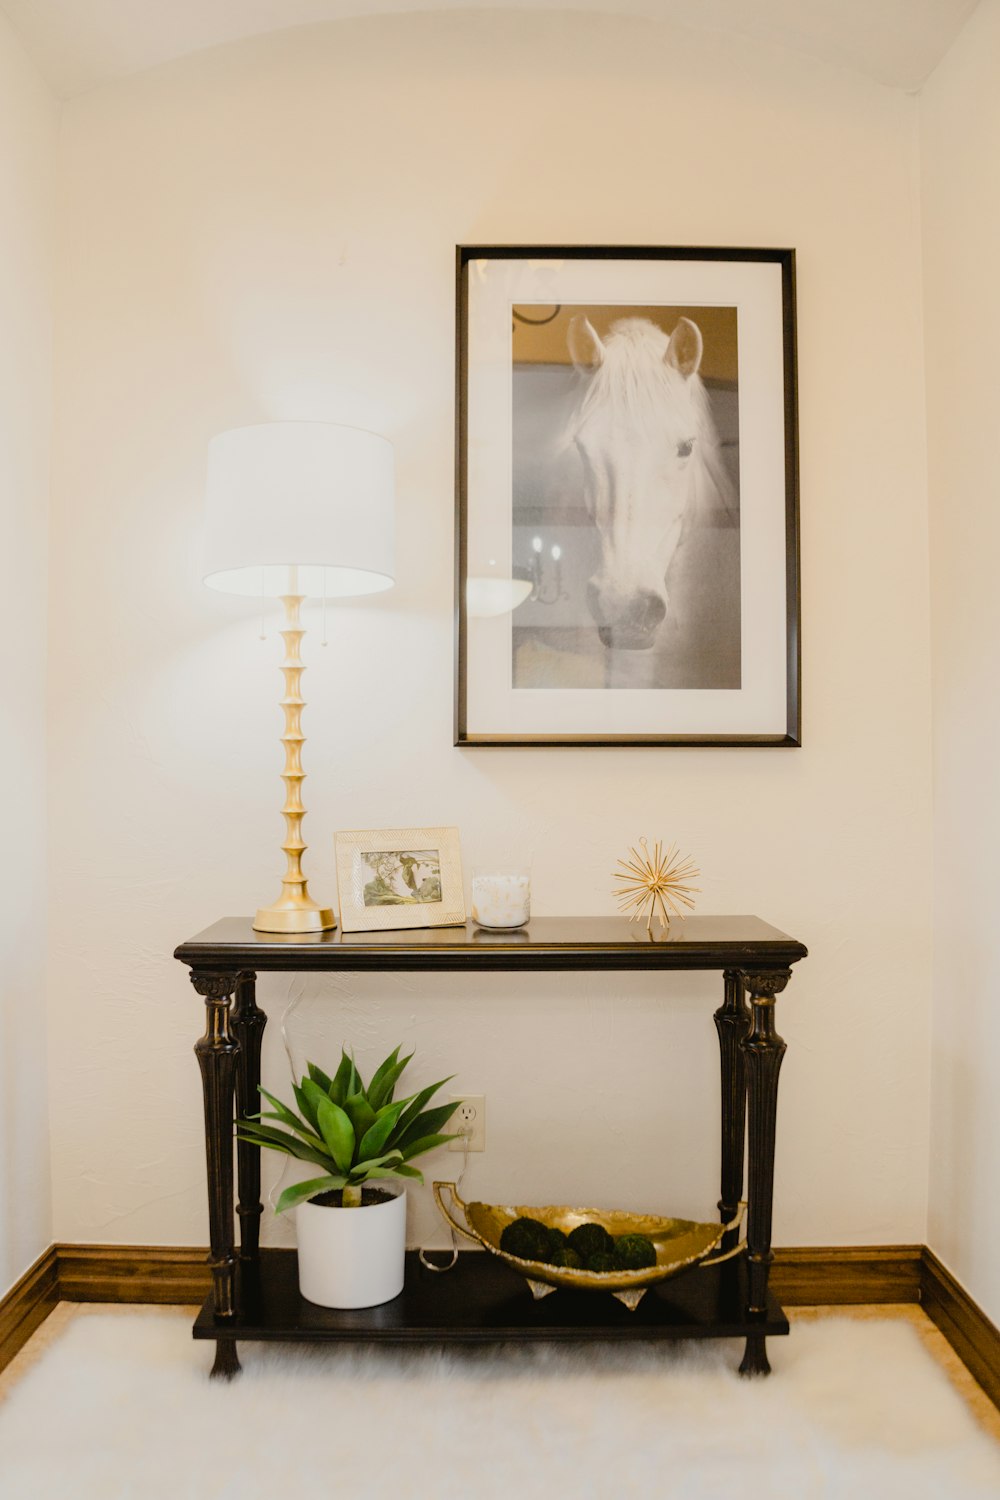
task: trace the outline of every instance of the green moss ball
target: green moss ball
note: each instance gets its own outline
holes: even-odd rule
[[[606,1273],[617,1269],[614,1253],[604,1252],[598,1252],[586,1257],[585,1267],[589,1272]]]
[[[616,1238],[614,1248],[614,1258],[617,1268],[624,1270],[636,1270],[654,1266],[656,1262],[656,1252],[653,1243],[647,1236],[640,1234],[629,1234]]]
[[[549,1263],[554,1266],[569,1269],[580,1269],[582,1265],[581,1257],[571,1246],[567,1245],[549,1252]]]
[[[547,1229],[550,1251],[553,1252],[567,1248],[569,1243],[568,1236],[561,1230],[555,1227]]]
[[[614,1242],[607,1230],[597,1223],[585,1223],[575,1228],[568,1236],[568,1241],[571,1247],[576,1250],[586,1265],[592,1256],[599,1254],[613,1255]]]
[[[537,1261],[544,1261],[548,1259],[550,1251],[549,1231],[541,1222],[525,1216],[516,1219],[502,1230],[499,1242],[500,1248],[506,1253],[522,1259]]]

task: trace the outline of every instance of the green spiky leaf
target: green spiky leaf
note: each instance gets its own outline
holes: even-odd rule
[[[329,1096],[332,1085],[332,1080],[319,1066],[307,1061],[307,1073],[310,1079],[313,1081]]]
[[[342,1048],[342,1057],[336,1073],[327,1091],[330,1099],[339,1106],[343,1107],[347,1098],[357,1093],[364,1092],[353,1060]]]
[[[376,1069],[373,1075],[367,1091],[369,1098],[381,1087],[387,1074],[396,1065],[401,1047],[397,1046],[383,1061]]]
[[[322,1130],[319,1123],[319,1113],[321,1104],[330,1102],[326,1092],[310,1078],[302,1077],[302,1091],[316,1118],[316,1130],[322,1136]]]
[[[411,1097],[404,1101],[405,1108],[399,1122],[400,1134],[406,1131],[419,1115],[429,1101],[440,1088],[456,1075],[450,1075],[449,1077],[427,1086]],[[456,1101],[455,1108],[460,1101]]]
[[[259,1092],[273,1107],[274,1113],[261,1113],[260,1119],[275,1118],[279,1121],[317,1145],[321,1144],[319,1136],[298,1116],[278,1099],[259,1085]]]
[[[346,1179],[342,1176],[332,1174],[290,1186],[282,1192],[276,1204],[276,1212],[281,1213],[290,1208],[326,1192],[341,1189],[346,1185]]]
[[[368,1090],[368,1097],[373,1109],[377,1112],[385,1105],[392,1102],[396,1084],[400,1076],[412,1058],[411,1054],[399,1061],[398,1056],[400,1050],[398,1046],[380,1066],[373,1077]]]
[[[412,1119],[404,1130],[399,1133],[393,1143],[403,1149],[413,1141],[423,1136],[435,1133],[450,1120],[462,1101],[457,1100],[451,1103],[439,1106],[421,1113]]]
[[[339,1171],[345,1173],[349,1171],[353,1162],[356,1138],[349,1116],[329,1098],[324,1095],[317,1109],[320,1131]]]
[[[321,1137],[317,1135],[304,1125],[300,1123],[295,1128],[296,1132],[303,1141],[319,1150],[324,1150],[324,1144]],[[286,1122],[283,1116],[277,1113],[267,1111],[254,1118],[260,1121],[274,1121],[282,1124]]]
[[[256,1144],[282,1150],[300,1159],[328,1168],[331,1160],[331,1154],[320,1145],[314,1146],[296,1136],[255,1121],[239,1121],[238,1126],[238,1133]]]
[[[395,1165],[402,1162],[402,1156],[400,1152],[394,1151],[376,1158],[359,1160],[349,1174],[352,1181],[363,1180],[371,1170]]]
[[[360,1141],[375,1122],[376,1114],[369,1101],[363,1093],[357,1093],[350,1096],[344,1101],[343,1108],[350,1119],[355,1131],[356,1140]]]
[[[417,1156],[437,1148],[439,1146],[460,1137],[452,1134],[430,1134],[408,1144],[402,1148],[403,1160],[407,1161]]]
[[[403,1106],[402,1101],[385,1108],[374,1121],[359,1144],[358,1153],[359,1159],[363,1161],[379,1155],[387,1146],[397,1125]]]
[[[318,1118],[315,1105],[307,1094],[304,1087],[297,1085],[293,1085],[293,1090],[302,1118],[318,1133],[319,1129]],[[310,1081],[304,1079],[304,1083]]]
[[[275,1142],[263,1141],[254,1136],[243,1133],[242,1125],[236,1130],[236,1140],[259,1147],[263,1146],[289,1156],[294,1155],[286,1145]]]

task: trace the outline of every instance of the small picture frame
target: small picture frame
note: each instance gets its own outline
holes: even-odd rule
[[[341,928],[344,933],[464,925],[466,915],[458,829],[451,826],[338,831],[335,837]]]

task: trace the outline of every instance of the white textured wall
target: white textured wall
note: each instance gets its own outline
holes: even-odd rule
[[[959,41],[933,77],[921,102],[933,633],[935,950],[929,1242],[992,1318],[1000,1323],[1000,1086],[1000,1010],[997,993],[997,915],[1000,898],[1000,673],[997,660],[1000,637],[1000,485],[996,436],[1000,399],[1000,200],[996,188],[1000,153],[1000,3],[984,0]]]
[[[622,18],[494,14],[384,18],[298,31],[199,56],[73,102],[65,117],[52,647],[52,1068],[57,1233],[65,1239],[196,1242],[206,1239],[198,1075],[191,1051],[201,1011],[171,948],[222,913],[248,913],[278,889],[278,641],[261,646],[248,609],[200,585],[198,543],[206,442],[217,429],[262,418],[331,417],[380,428],[397,443],[399,582],[393,594],[339,611],[329,651],[307,638],[309,860],[316,894],[334,894],[334,828],[449,822],[461,825],[467,864],[502,835],[534,849],[537,912],[607,913],[613,861],[642,832],[675,838],[703,867],[703,911],[755,910],[812,949],[778,1008],[789,1049],[782,1085],[775,1237],[783,1243],[917,1241],[925,1235],[930,960],[928,607],[915,104],[901,95],[778,52]],[[799,249],[805,722],[804,750],[457,750],[452,748],[453,252],[458,241],[792,245]],[[299,1052],[329,1059],[345,1037],[366,1065],[398,1040],[418,1048],[417,1082],[454,1070],[458,1086],[488,1096],[488,1148],[469,1176],[473,1195],[662,1204],[700,1216],[714,1213],[718,1135],[713,983],[706,977],[611,977],[394,977],[263,984],[271,1016],[298,997],[289,1031]],[[266,1081],[287,1086],[277,1024],[266,1039]],[[418,1194],[410,1236],[437,1233],[433,1208]]]
[[[51,393],[51,301],[56,108],[0,14],[0,705],[0,784],[4,788],[3,857],[0,867],[0,1296],[51,1241],[45,1036],[45,703],[46,563]]]

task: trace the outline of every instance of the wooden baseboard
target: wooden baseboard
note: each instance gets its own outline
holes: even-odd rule
[[[921,1272],[923,1249],[920,1245],[903,1246],[799,1247],[776,1250],[769,1282],[780,1302],[787,1306],[813,1306],[918,1302],[921,1294]]]
[[[50,1246],[0,1301],[0,1370],[6,1367],[60,1300],[58,1273],[58,1259],[55,1246]]]
[[[212,1284],[204,1247],[84,1245],[61,1244],[55,1247],[58,1258],[60,1296],[62,1300],[81,1302],[201,1305]]]
[[[1000,1408],[1000,1332],[929,1248],[911,1246],[799,1247],[776,1251],[771,1283],[779,1301],[788,1306],[845,1305],[920,1302],[992,1401]],[[0,1370],[8,1363],[60,1300],[104,1303],[201,1304],[211,1287],[206,1251],[203,1247],[128,1246],[59,1244],[49,1248],[0,1302]]]
[[[796,1306],[913,1302],[920,1301],[922,1253],[921,1246],[867,1247],[800,1247],[776,1251],[770,1282],[781,1303]],[[189,1247],[145,1247],[61,1245],[57,1246],[61,1298],[72,1301],[200,1304],[211,1288],[206,1249]]]
[[[928,1315],[944,1335],[956,1353],[996,1406],[1000,1409],[1000,1332],[933,1252],[925,1246],[922,1259],[921,1302]]]

